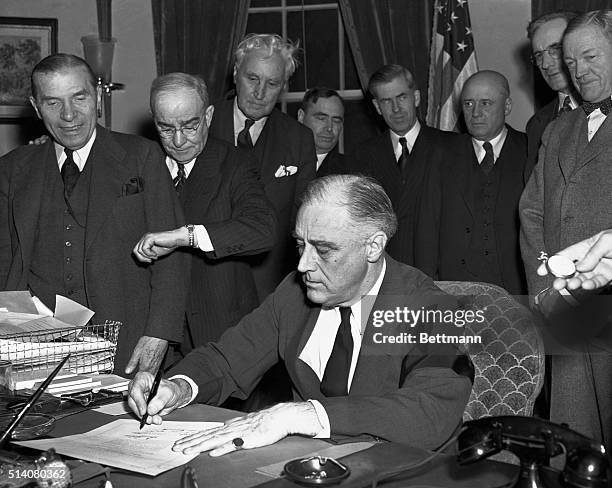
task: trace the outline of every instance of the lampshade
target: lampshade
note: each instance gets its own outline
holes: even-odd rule
[[[89,35],[81,38],[83,45],[85,59],[95,73],[97,77],[101,78],[106,83],[111,83],[111,78],[113,56],[116,39],[112,38],[106,40],[102,40],[96,35]]]

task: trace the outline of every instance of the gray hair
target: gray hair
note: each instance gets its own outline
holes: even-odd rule
[[[563,19],[568,23],[573,19],[578,16],[578,12],[568,11],[556,11],[558,12],[549,13],[541,16],[533,20],[529,23],[527,27],[527,31],[528,39],[532,40],[537,30],[544,24],[551,21],[559,19]]]
[[[39,74],[52,74],[75,68],[81,68],[85,70],[94,92],[97,84],[96,77],[91,68],[85,60],[75,55],[64,53],[56,53],[43,58],[33,69],[31,76],[31,87],[32,95],[35,100],[37,95],[36,90],[35,76]]]
[[[388,83],[399,77],[403,77],[407,80],[409,88],[413,90],[417,88],[413,75],[407,68],[397,64],[387,64],[389,65],[384,65],[372,74],[368,83],[368,90],[371,95],[376,98],[374,91],[377,86]]]
[[[612,43],[612,10],[595,10],[577,16],[570,21],[565,31],[564,36],[566,36],[572,32],[582,27],[590,25],[596,26],[600,28],[608,40]]]
[[[174,72],[157,77],[151,84],[150,93],[150,108],[153,113],[155,101],[159,93],[163,92],[174,91],[182,88],[187,89],[191,89],[197,92],[203,103],[206,109],[209,105],[209,97],[205,81],[200,76],[179,72]]]
[[[369,176],[340,174],[321,177],[311,181],[306,188],[301,198],[301,206],[310,205],[315,203],[336,202],[346,207],[351,218],[356,225],[372,227],[385,233],[389,240],[394,235],[397,229],[397,218],[390,199],[380,184],[374,179]]]
[[[267,51],[266,57],[270,57],[278,53],[285,63],[284,76],[284,81],[288,81],[295,71],[298,64],[296,56],[298,49],[298,44],[283,40],[278,34],[248,34],[239,44],[234,54],[235,58],[234,70],[238,71],[246,55],[251,52],[257,50]]]

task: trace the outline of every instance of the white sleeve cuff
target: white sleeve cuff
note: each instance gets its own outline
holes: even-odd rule
[[[177,408],[182,408],[192,403],[199,393],[199,389],[196,383],[192,379],[187,376],[183,375],[175,375],[167,379],[169,380],[178,379],[182,379],[190,385],[191,389],[191,398],[187,402],[183,404],[178,406]]]
[[[308,401],[314,408],[320,424],[323,428],[319,433],[314,436],[314,438],[321,438],[323,439],[331,437],[331,429],[329,419],[324,407],[319,401],[310,399]]]
[[[201,250],[205,252],[210,252],[214,251],[213,245],[209,235],[204,225],[198,224],[200,225],[194,225],[194,235],[197,247]]]

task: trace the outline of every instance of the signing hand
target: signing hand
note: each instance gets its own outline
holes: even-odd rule
[[[128,390],[128,404],[137,416],[141,418],[146,412],[148,415],[146,422],[149,424],[154,424],[158,425],[162,423],[162,416],[166,415],[178,407],[187,403],[191,396],[191,388],[187,382],[181,379],[168,380],[162,379],[156,395],[147,406],[147,399],[154,382],[154,375],[147,372],[139,372],[131,381]]]
[[[130,374],[135,371],[139,372],[143,371],[155,374],[157,371],[162,361],[168,345],[168,340],[147,336],[142,336],[139,340],[125,369],[125,374]]]
[[[229,420],[222,426],[183,438],[176,442],[172,449],[187,454],[198,453],[211,450],[210,456],[220,456],[238,449],[250,449],[272,444],[291,434],[298,434],[314,436],[322,429],[314,408],[308,401],[298,403],[282,403],[266,409]],[[242,439],[243,443],[242,447],[237,447],[232,441],[238,438]]]
[[[612,279],[612,230],[605,230],[589,238],[572,245],[557,253],[575,261],[577,272],[573,277],[566,279],[558,278],[553,282],[553,286],[558,290],[565,288],[572,290],[577,289],[581,287],[586,290],[592,290],[608,285]],[[537,273],[541,276],[545,276],[547,272],[545,264],[539,266]]]
[[[136,245],[133,250],[134,255],[142,262],[150,263],[159,258],[172,252],[179,247],[189,245],[188,231],[186,227],[181,227],[174,230],[152,233],[148,233],[143,236]]]

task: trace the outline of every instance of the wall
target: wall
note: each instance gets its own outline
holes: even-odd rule
[[[526,27],[531,17],[531,0],[469,0],[470,13],[479,69],[491,69],[500,72],[508,78],[513,104],[512,112],[506,121],[516,129],[523,131],[527,121],[534,111],[533,92],[533,77],[532,66],[529,60],[530,51],[526,33]]]
[[[112,128],[119,131],[137,133],[141,131],[142,124],[149,119],[148,110],[148,94],[150,83],[156,74],[152,23],[151,0],[112,0],[113,18],[113,36],[118,40],[115,50],[113,68],[113,80],[125,84],[125,90],[114,92],[112,98]],[[96,0],[0,0],[0,16],[31,17],[49,17],[58,19],[58,50],[83,56],[82,44],[80,38],[85,35],[97,33]],[[0,155],[5,153],[17,145],[26,142],[33,133],[13,123],[0,123]]]

